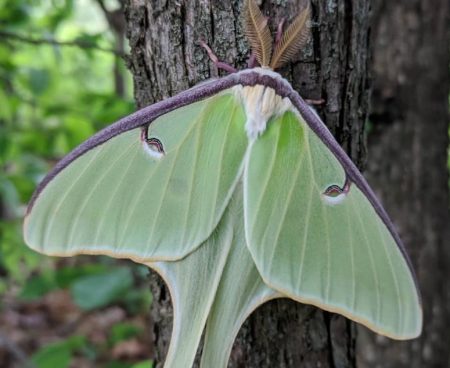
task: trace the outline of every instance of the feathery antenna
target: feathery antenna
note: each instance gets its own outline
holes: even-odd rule
[[[305,43],[308,37],[309,29],[307,22],[310,18],[310,8],[309,4],[300,12],[284,33],[280,41],[276,44],[274,52],[270,63],[270,67],[275,70],[291,59]]]
[[[246,34],[257,60],[261,66],[269,66],[269,64],[272,52],[272,39],[270,30],[268,26],[268,20],[264,16],[254,0],[246,0],[244,7],[245,11],[245,23],[244,23]]]

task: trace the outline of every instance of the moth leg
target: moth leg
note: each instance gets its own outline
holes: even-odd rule
[[[248,68],[251,68],[249,69],[256,67],[257,63],[256,58],[256,54],[253,52],[252,52],[248,60],[247,64]]]
[[[218,69],[221,69],[226,71],[229,73],[233,73],[237,72],[237,69],[230,65],[224,62],[220,61],[219,60],[218,58],[207,44],[202,40],[199,43],[201,47],[205,49],[207,52],[210,59]]]

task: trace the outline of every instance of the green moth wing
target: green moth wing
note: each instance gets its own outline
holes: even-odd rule
[[[283,297],[280,293],[268,286],[261,278],[246,244],[242,208],[242,193],[240,189],[236,196],[238,205],[233,208],[233,217],[234,221],[233,232],[233,242],[215,295],[214,302],[210,310],[206,327],[201,363],[201,368],[218,367],[227,367],[228,360],[232,349],[233,344],[241,326],[249,315],[260,305],[272,299]]]
[[[181,261],[173,262],[154,262],[146,264],[158,272],[169,287],[174,311],[173,329],[169,348],[165,361],[165,367],[189,367],[193,364],[203,331],[204,338],[200,368],[226,367],[233,343],[241,325],[252,311],[261,304],[281,295],[266,285],[261,278],[256,268],[246,245],[242,217],[242,191],[239,184],[218,226],[211,236],[194,252],[190,254]]]
[[[50,255],[95,254],[108,254],[117,257],[126,257],[141,261],[178,259],[183,257],[207,239],[220,220],[240,174],[247,141],[243,127],[245,120],[244,111],[233,95],[226,92],[180,107],[158,117],[148,126],[138,127],[122,132],[95,146],[75,158],[46,183],[34,200],[25,221],[25,240],[34,249]]]
[[[203,331],[212,307],[230,249],[234,241],[233,226],[234,220],[231,212],[228,207],[215,232],[194,252],[185,257],[182,261],[172,262],[155,262],[146,264],[151,268],[157,271],[162,277],[169,288],[174,312],[172,332],[169,349],[165,361],[165,367],[192,367]],[[221,343],[227,337],[222,335]]]
[[[262,277],[271,287],[299,301],[315,305],[327,310],[340,313],[367,326],[380,333],[396,339],[405,339],[418,336],[421,329],[422,315],[419,297],[413,277],[406,259],[387,225],[358,185],[352,182],[342,164],[321,138],[314,132],[297,111],[293,109],[269,121],[265,132],[252,143],[244,175],[244,202],[246,234],[248,246]]]
[[[384,335],[399,339],[413,338],[420,333],[422,318],[420,299],[412,270],[393,226],[364,179],[319,119],[285,80],[271,70],[256,68],[211,81],[139,111],[110,126],[80,146],[60,162],[39,186],[29,206],[24,227],[25,239],[28,245],[40,252],[53,255],[101,254],[133,259],[158,271],[169,286],[174,307],[174,329],[165,367],[187,367],[192,365],[203,332],[204,340],[201,367],[225,367],[236,335],[245,318],[259,305],[270,299],[287,297],[345,315]]]

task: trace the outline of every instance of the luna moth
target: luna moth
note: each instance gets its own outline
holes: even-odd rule
[[[283,35],[278,33],[274,48],[266,19],[253,1],[249,0],[244,5],[247,34],[258,65],[194,87],[173,97],[142,109],[105,128],[65,156],[41,182],[30,201],[24,223],[24,239],[36,251],[55,256],[70,256],[78,254],[104,254],[145,264],[160,274],[169,287],[174,307],[174,323],[165,368],[191,367],[204,332],[201,367],[226,367],[233,342],[241,325],[252,311],[267,300],[286,297],[346,316],[385,336],[400,340],[418,337],[422,327],[421,299],[411,264],[393,224],[364,178],[317,115],[284,78],[274,71],[292,58],[304,42],[310,12],[308,7],[298,15]]]

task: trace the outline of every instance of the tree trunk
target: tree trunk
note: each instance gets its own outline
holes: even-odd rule
[[[240,12],[242,1],[234,0],[194,0],[190,1],[152,0],[148,1],[128,0],[126,14],[131,51],[128,65],[134,76],[135,96],[138,106],[141,107],[170,96],[188,88],[205,79],[218,76],[217,71],[208,58],[204,50],[197,45],[199,40],[204,39],[222,60],[239,68],[245,68],[249,50],[242,30]],[[363,158],[363,128],[368,109],[368,84],[369,0],[326,1],[314,0],[312,4],[312,35],[308,46],[298,55],[298,59],[280,71],[305,98],[314,99],[324,98],[326,102],[319,109],[319,113],[346,150],[357,163],[361,163]],[[344,318],[287,300],[275,300],[258,309],[243,326],[233,349],[230,363],[230,367],[344,367],[354,367],[354,329],[352,324]],[[155,274],[151,280],[154,297],[152,311],[157,367],[162,366],[170,338],[172,314],[170,304],[170,295]],[[282,1],[264,1],[262,7],[265,14],[270,16],[270,23],[273,30],[282,18],[291,19],[303,6],[300,1],[286,0]]]
[[[358,335],[358,359],[360,367],[415,368],[449,367],[450,317],[450,291],[448,280],[450,265],[450,241],[449,188],[447,165],[449,143],[448,138],[449,116],[448,109],[449,85],[450,3],[446,0],[376,0],[374,23],[374,84],[371,120],[373,124],[372,132],[369,136],[369,179],[381,197],[398,228],[416,269],[423,298],[424,318],[424,329],[421,337],[414,341],[392,343],[364,331]]]

